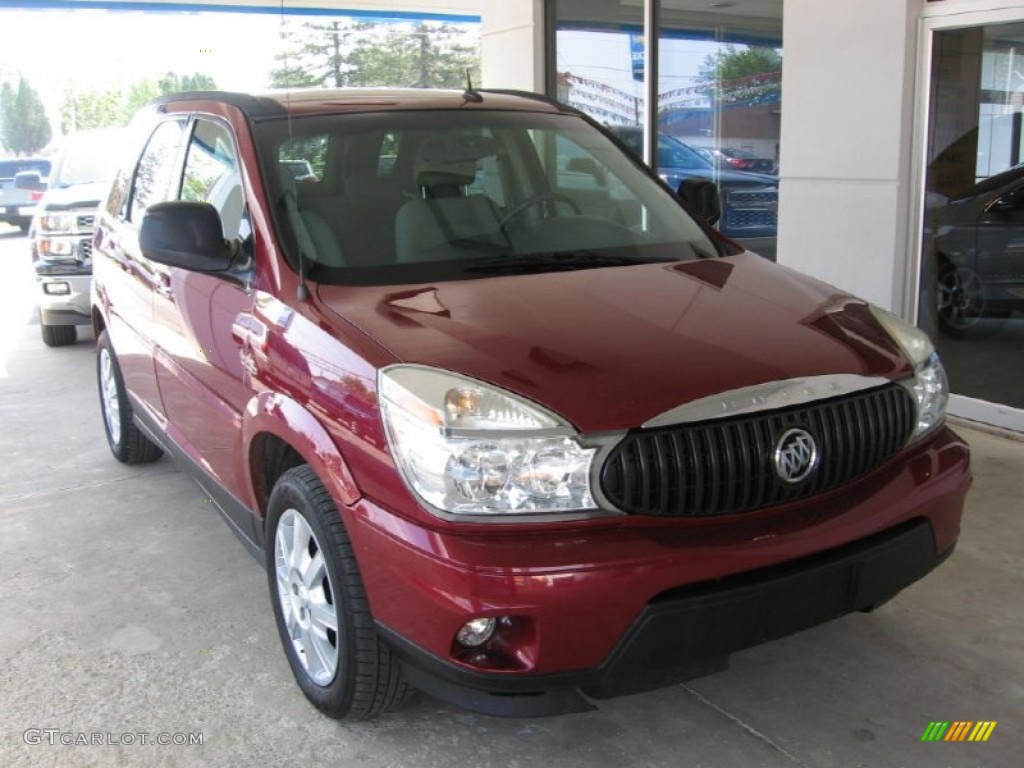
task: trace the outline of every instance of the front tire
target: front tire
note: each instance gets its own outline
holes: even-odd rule
[[[41,324],[41,333],[42,339],[45,345],[51,347],[56,347],[70,345],[75,343],[77,339],[76,327],[73,325],[51,325]]]
[[[103,330],[97,341],[97,373],[101,410],[107,441],[114,456],[123,463],[132,464],[153,462],[162,456],[162,450],[147,437],[134,423],[132,409],[117,360],[107,332]]]
[[[410,694],[399,664],[389,647],[379,640],[349,537],[337,509],[326,489],[307,464],[287,470],[276,483],[269,499],[266,532],[266,568],[275,618],[285,652],[299,687],[314,706],[332,718],[368,719],[401,706]]]

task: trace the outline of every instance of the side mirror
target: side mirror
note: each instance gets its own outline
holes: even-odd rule
[[[688,178],[681,182],[678,189],[678,195],[689,205],[691,209],[704,219],[710,225],[715,225],[721,217],[721,203],[717,185],[709,180],[697,178]]]
[[[215,272],[227,270],[231,264],[234,252],[224,237],[220,216],[216,209],[209,203],[177,201],[154,204],[147,211],[143,219],[139,235],[139,244],[144,256],[155,262],[196,272]]]
[[[991,211],[1006,212],[1021,209],[1024,205],[1024,187],[1019,187],[1006,193],[992,201],[987,205],[987,210]]]
[[[42,191],[46,189],[47,185],[38,171],[24,171],[15,174],[14,183],[16,189],[31,191]]]

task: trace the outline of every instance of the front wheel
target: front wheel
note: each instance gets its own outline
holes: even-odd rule
[[[305,465],[287,470],[276,483],[269,499],[266,532],[266,564],[272,603],[279,634],[296,681],[311,703],[333,718],[368,719],[401,706],[410,694],[399,664],[388,646],[379,641],[349,536],[330,495],[309,466]]]
[[[102,416],[108,444],[116,459],[126,464],[147,463],[160,459],[163,451],[147,437],[133,421],[133,414],[119,365],[107,332],[103,330],[97,341],[97,378]]]
[[[77,339],[76,327],[73,325],[53,325],[41,324],[41,333],[42,339],[45,345],[51,347],[56,347],[74,344]]]

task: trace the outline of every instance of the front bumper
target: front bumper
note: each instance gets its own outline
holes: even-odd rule
[[[473,710],[501,715],[541,715],[590,709],[589,700],[657,687],[722,669],[729,653],[813,626],[852,611],[872,609],[924,575],[953,551],[970,477],[967,446],[948,430],[943,428],[872,473],[833,492],[774,509],[699,520],[655,520],[638,516],[599,521],[587,528],[570,524],[523,531],[432,531],[363,500],[343,510],[381,636],[398,652],[412,683],[442,699]],[[515,662],[504,667],[477,663],[453,643],[458,628],[472,617],[512,617],[509,627],[528,627],[502,640],[504,657]]]
[[[716,581],[690,585],[658,595],[644,607],[602,665],[585,671],[532,676],[502,677],[459,667],[429,654],[381,625],[380,634],[399,654],[410,682],[433,696],[468,709],[494,715],[537,716],[593,710],[588,699],[602,699],[666,686],[726,669],[729,654],[821,624],[851,612],[873,610],[940,564],[953,550],[937,553],[931,525],[919,518],[882,533],[826,553]]]
[[[90,293],[91,289],[91,274],[63,274],[54,273],[44,275],[36,274],[39,287],[40,318],[43,325],[87,325],[91,323]]]

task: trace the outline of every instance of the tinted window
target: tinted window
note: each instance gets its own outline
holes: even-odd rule
[[[171,190],[172,183],[176,181],[175,169],[183,132],[183,122],[176,120],[170,120],[160,124],[155,130],[146,146],[136,171],[133,188],[131,207],[129,218],[135,223],[139,223],[148,206],[171,199],[175,196],[177,189]]]
[[[221,217],[225,238],[230,239],[239,236],[245,205],[236,151],[230,131],[222,124],[200,118],[196,123],[188,149],[180,195],[180,200],[208,202],[217,209]]]

